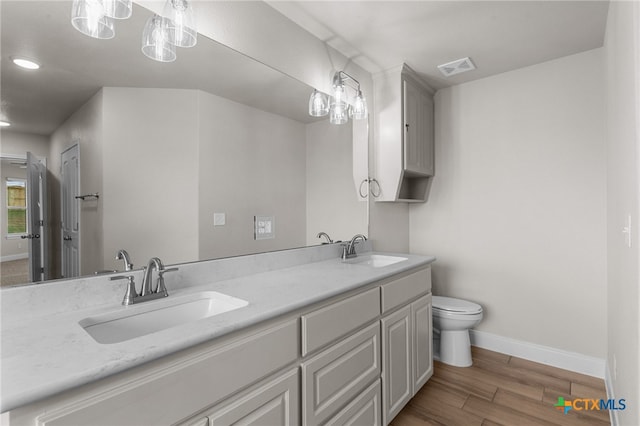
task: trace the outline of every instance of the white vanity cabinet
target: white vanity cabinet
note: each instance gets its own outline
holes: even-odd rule
[[[12,411],[10,419],[11,425],[65,426],[70,425],[145,425],[218,426],[234,424],[282,426],[306,425],[387,425],[432,374],[431,343],[431,284],[430,267],[420,266],[313,305],[212,341]]]
[[[428,186],[434,173],[434,111],[433,90],[425,84],[411,68],[404,66],[374,75],[375,109],[375,177],[381,189],[376,201],[425,202],[427,194]]]
[[[382,380],[382,397],[383,421],[386,426],[426,382],[431,376],[433,371],[432,354],[431,287],[430,269],[423,269],[392,282],[381,286],[383,316],[381,320],[382,330],[382,361],[383,365]]]

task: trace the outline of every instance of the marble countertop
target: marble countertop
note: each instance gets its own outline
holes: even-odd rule
[[[98,344],[79,324],[80,320],[91,316],[127,310],[132,308],[112,303],[39,316],[37,309],[22,314],[18,320],[3,316],[2,321],[0,412],[4,412],[78,386],[89,383],[167,355],[302,308],[413,268],[431,263],[435,258],[426,256],[389,254],[408,258],[407,260],[380,268],[342,262],[339,258],[320,261],[218,281],[212,280],[211,284],[169,290],[169,298],[204,291],[215,291],[248,301],[248,306],[239,309],[118,343]]]

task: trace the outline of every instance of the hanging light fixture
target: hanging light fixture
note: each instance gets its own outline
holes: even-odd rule
[[[309,115],[319,117],[329,114],[331,124],[343,124],[348,122],[349,117],[359,120],[368,118],[368,110],[366,100],[360,88],[360,83],[354,78],[342,71],[335,73],[332,81],[333,89],[333,96],[327,109],[326,102],[328,96],[314,89],[309,102]],[[352,105],[349,105],[347,97],[347,88],[353,89],[355,96]]]
[[[115,19],[128,19],[132,14],[132,0],[102,0],[103,7],[105,15],[110,18]]]
[[[334,75],[333,86],[334,92],[329,111],[330,123],[335,124],[345,124],[348,120],[348,114],[349,106],[346,100],[346,93],[343,79],[339,72]]]
[[[350,109],[350,116],[354,119],[360,120],[361,119],[366,119],[368,114],[368,110],[366,100],[362,93],[362,91],[358,88],[356,97],[353,104]]]
[[[188,0],[167,0],[164,9],[163,16],[155,15],[148,20],[143,31],[142,44],[142,52],[149,58],[162,62],[171,62],[176,60],[176,47],[194,47],[197,42],[197,34],[192,6]],[[109,39],[115,36],[113,19],[127,19],[132,15],[133,7],[133,0],[73,0],[71,24],[79,31],[91,37],[102,39]]]
[[[329,112],[329,100],[327,95],[314,89],[309,101],[309,115],[315,117],[319,117],[326,116]]]
[[[142,44],[142,51],[147,57],[160,62],[170,62],[175,61],[176,55],[175,46],[169,42],[168,31],[167,27],[168,23],[167,19],[156,14],[148,19],[143,31]]]
[[[105,11],[101,0],[74,0],[72,6],[72,15],[71,20],[73,27],[82,33],[88,36],[99,39],[109,39],[114,37],[115,33],[113,20],[105,14]]]
[[[163,15],[168,21],[168,35],[170,43],[178,47],[192,47],[196,45],[197,41],[197,33],[194,14],[190,1],[184,0],[167,0],[164,9]]]

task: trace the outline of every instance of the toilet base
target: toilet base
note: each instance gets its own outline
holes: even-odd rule
[[[472,360],[469,334],[468,330],[458,330],[446,331],[440,330],[439,358],[440,362],[450,365],[460,367],[468,367],[472,365]]]

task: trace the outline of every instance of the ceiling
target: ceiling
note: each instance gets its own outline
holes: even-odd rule
[[[269,5],[339,51],[369,72],[374,73],[393,68],[406,63],[433,87],[437,89],[497,74],[603,46],[609,1],[558,1],[554,0],[532,1],[455,1],[291,1],[267,0]],[[453,61],[469,56],[476,66],[476,70],[446,78],[437,70],[437,65]]]
[[[1,32],[1,105],[0,118],[11,122],[10,131],[49,135],[102,87],[136,87],[198,89],[241,103],[303,122],[319,120],[307,114],[310,87],[206,37],[199,36],[197,46],[189,49],[178,49],[176,62],[160,63],[147,58],[140,52],[143,27],[153,12],[135,4],[132,18],[115,22],[116,36],[109,40],[97,40],[79,33],[70,24],[72,0],[50,1],[1,0],[0,4]],[[28,71],[15,66],[11,61],[12,56],[24,56],[35,59],[43,65],[38,71]]]
[[[178,60],[165,65],[148,59],[140,53],[140,41],[143,27],[151,12],[137,5],[131,19],[116,22],[116,37],[110,40],[94,40],[75,31],[69,23],[71,1],[47,1],[1,0],[1,88],[2,100],[0,116],[12,122],[12,130],[48,135],[103,86],[180,88],[202,90],[304,122],[312,119],[306,113],[309,87],[201,35],[195,49],[178,49]],[[436,89],[500,73],[602,46],[609,2],[597,1],[481,1],[276,1],[268,4],[370,72],[375,73],[407,63]],[[446,78],[440,75],[437,65],[470,56],[478,69]],[[11,64],[10,57],[16,55],[36,58],[44,65],[39,71],[25,71]]]

